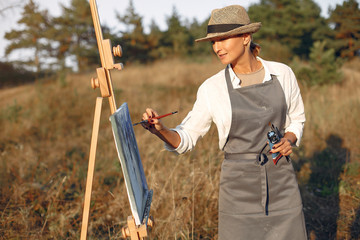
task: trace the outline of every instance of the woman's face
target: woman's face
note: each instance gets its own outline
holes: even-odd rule
[[[238,35],[240,36],[236,36],[227,38],[219,39],[212,41],[212,46],[214,51],[222,63],[223,64],[227,64],[231,63],[233,66],[237,64],[241,59],[244,56],[246,48],[244,43],[248,42],[247,41],[246,37],[249,35]]]

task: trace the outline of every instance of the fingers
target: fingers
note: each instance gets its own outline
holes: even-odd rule
[[[289,140],[285,138],[282,138],[279,143],[275,144],[271,150],[270,153],[274,153],[278,152],[285,156],[287,156],[291,154],[292,152],[292,148],[291,144]]]
[[[152,109],[151,108],[147,108],[145,111],[145,113],[143,113],[143,118],[141,119],[145,120],[149,120],[153,118],[158,116],[158,113]]]
[[[147,108],[143,114],[142,120],[146,120],[148,121],[141,124],[145,129],[150,131],[150,132],[154,133],[160,129],[163,128],[159,125],[160,123],[159,119],[154,118],[160,115],[154,110],[150,108]]]

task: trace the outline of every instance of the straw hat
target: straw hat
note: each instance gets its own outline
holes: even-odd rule
[[[207,30],[207,36],[203,38],[197,39],[194,41],[199,42],[206,41],[210,41],[214,39],[219,38],[234,36],[239,34],[248,33],[254,33],[258,31],[261,26],[261,22],[251,23],[250,19],[246,11],[242,6],[238,5],[232,5],[220,9],[216,9],[212,11]]]

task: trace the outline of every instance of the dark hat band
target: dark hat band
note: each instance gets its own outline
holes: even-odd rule
[[[216,25],[208,25],[207,29],[207,33],[220,33],[227,32],[239,27],[244,26],[243,24],[218,24]]]

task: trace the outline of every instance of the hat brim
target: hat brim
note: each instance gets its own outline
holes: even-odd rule
[[[208,33],[206,37],[197,39],[194,41],[197,42],[211,41],[216,39],[229,37],[238,35],[239,34],[250,33],[254,33],[258,31],[261,27],[261,22],[257,22],[255,23],[251,23],[247,25],[236,28],[230,31],[218,33]]]

